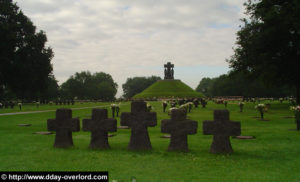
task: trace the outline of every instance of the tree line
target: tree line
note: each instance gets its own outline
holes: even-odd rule
[[[287,85],[282,85],[278,87],[270,85],[268,85],[264,82],[262,78],[251,79],[241,73],[237,73],[235,74],[224,74],[214,78],[210,78],[206,77],[202,79],[196,88],[196,91],[203,93],[206,97],[225,96],[232,96],[255,97],[273,97],[278,98],[282,97],[293,96],[295,91]]]
[[[299,0],[272,0],[248,0],[245,4],[247,18],[242,19],[241,29],[236,33],[237,37],[233,55],[227,61],[231,70],[229,75],[223,75],[218,78],[210,80],[206,79],[202,80],[202,84],[200,83],[198,89],[203,90],[209,94],[226,95],[231,94],[236,95],[263,96],[268,95],[272,96],[295,95],[297,104],[300,104],[300,82],[299,71],[300,49],[300,4]],[[204,85],[213,85],[209,87]],[[245,78],[252,79],[249,81]]]
[[[84,71],[79,73],[77,72],[73,75],[69,77],[70,78],[59,86],[57,81],[54,76],[50,76],[47,81],[47,87],[41,92],[32,93],[29,95],[24,95],[20,98],[14,91],[4,89],[4,92],[0,96],[0,100],[22,100],[29,101],[36,100],[46,101],[63,100],[72,100],[76,99],[81,100],[92,100],[111,101],[116,99],[115,96],[117,92],[118,85],[109,74],[102,72],[91,73],[88,71]]]
[[[297,104],[300,104],[300,82],[299,71],[300,49],[300,4],[299,0],[248,0],[245,4],[247,18],[242,19],[243,24],[237,34],[236,46],[234,49],[234,53],[231,58],[227,60],[231,69],[231,73],[242,73],[250,77],[254,80],[260,77],[266,83],[275,87],[281,87],[287,85],[296,92],[295,93]]]
[[[196,89],[208,96],[220,96],[237,95],[249,97],[278,97],[295,95],[298,104],[300,104],[300,79],[299,75],[300,45],[300,13],[299,15],[300,4],[298,0],[293,0],[289,1],[249,0],[245,4],[247,18],[242,19],[242,24],[240,29],[237,33],[236,45],[234,48],[234,53],[227,61],[231,69],[229,74],[222,75],[216,78],[203,78]],[[0,100],[12,98],[23,99],[42,99],[65,98],[91,99],[106,100],[114,99],[117,91],[117,85],[109,74],[101,72],[92,74],[88,71],[74,74],[69,79],[59,87],[53,73],[53,68],[51,62],[54,55],[51,47],[46,47],[47,37],[44,31],[37,31],[33,23],[19,8],[12,0],[0,0]],[[125,84],[122,85],[124,92],[123,98],[129,98],[145,89],[160,78],[155,76],[150,77],[140,77],[128,78]]]
[[[33,23],[12,0],[0,0],[0,100],[27,100],[29,101],[36,100],[74,99],[103,100],[114,100],[117,92],[117,85],[109,74],[102,72],[92,74],[88,71],[76,73],[60,86],[58,84],[53,73],[53,68],[51,62],[54,54],[51,48],[46,46],[47,38],[46,33],[42,30],[37,32],[36,28]]]
[[[35,97],[35,94],[40,95],[47,87],[49,82],[51,82],[52,74],[53,69],[51,63],[54,54],[51,48],[45,46],[47,39],[45,32],[41,31],[37,32],[36,28],[28,17],[24,15],[17,5],[10,0],[1,0],[0,3],[0,97],[8,96],[12,96],[14,95],[19,98],[31,98]]]
[[[78,72],[73,75],[66,81],[60,85],[53,74],[53,68],[51,62],[54,54],[51,48],[46,46],[47,38],[46,33],[42,31],[37,32],[36,28],[33,23],[12,0],[0,0],[0,101],[5,100],[21,100],[25,101],[50,100],[70,100],[74,99],[87,100],[100,100],[107,101],[116,100],[115,96],[117,92],[118,85],[109,74],[102,72],[91,73],[87,71]],[[161,78],[154,76],[150,77],[142,77],[128,78],[125,84],[123,84],[124,98],[129,98],[145,89],[153,83]]]

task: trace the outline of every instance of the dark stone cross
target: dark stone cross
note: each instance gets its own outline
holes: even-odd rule
[[[47,124],[48,131],[56,131],[56,133],[54,147],[62,148],[69,147],[73,146],[72,133],[73,132],[80,131],[80,122],[78,118],[72,118],[72,110],[70,109],[57,109],[56,112],[56,119],[48,119]]]
[[[164,79],[174,79],[174,71],[173,67],[174,69],[174,64],[172,64],[169,62],[166,64],[164,64],[165,71],[164,72],[165,74]]]
[[[164,113],[166,109],[168,104],[165,102],[163,102],[163,111]]]
[[[117,120],[113,119],[108,119],[108,114],[107,109],[93,109],[92,112],[92,119],[83,119],[83,131],[91,131],[91,139],[90,148],[93,148],[106,149],[110,148],[108,141],[108,132],[116,132],[117,130]]]
[[[112,117],[114,118],[115,117],[115,113],[116,113],[116,117],[120,116],[119,115],[120,107],[119,105],[113,105],[111,106],[112,112]]]
[[[190,113],[192,108],[192,104],[191,102],[188,106],[188,112]]]
[[[4,107],[7,109],[9,107],[9,103],[7,101],[4,103]]]
[[[194,98],[193,103],[195,106],[195,108],[198,108],[199,102],[199,100],[198,99],[195,99]]]
[[[130,141],[128,148],[130,150],[145,150],[152,149],[149,136],[147,129],[147,127],[153,127],[157,125],[157,123],[156,112],[147,112],[147,109],[146,102],[142,101],[133,101],[131,104],[131,112],[125,112],[121,113],[121,125],[123,126],[127,126],[132,129],[131,130],[131,134]]]
[[[120,106],[117,106],[116,109],[116,117],[119,117]]]
[[[181,109],[173,109],[171,112],[171,120],[162,120],[161,123],[161,132],[164,133],[170,133],[171,135],[171,140],[168,149],[168,151],[180,151],[187,152],[188,150],[187,135],[191,134],[195,134],[197,133],[198,123],[197,121],[194,121],[186,119],[186,115],[187,115],[186,111]]]
[[[206,108],[207,102],[207,101],[201,98],[201,102],[200,100],[202,107],[202,108]]]
[[[241,133],[241,127],[240,122],[234,122],[229,120],[229,111],[227,110],[214,110],[214,121],[204,121],[203,124],[203,134],[206,135],[214,135],[213,138],[213,143],[212,141],[210,152],[213,153],[231,153],[233,152],[231,144],[229,138],[231,136],[239,136]]]
[[[10,100],[10,105],[11,109],[13,109],[15,104],[11,101]]]
[[[116,107],[115,106],[111,106],[112,112],[112,116],[114,119],[115,115]]]

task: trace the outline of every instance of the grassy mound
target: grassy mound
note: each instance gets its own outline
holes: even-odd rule
[[[155,98],[153,97],[160,98],[172,98],[170,97],[179,98],[200,98],[205,96],[201,93],[197,92],[179,80],[161,80],[156,82],[147,88],[142,92],[134,96],[133,99],[148,98]]]

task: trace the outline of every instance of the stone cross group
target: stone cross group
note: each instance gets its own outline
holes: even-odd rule
[[[164,72],[164,79],[174,79],[174,64],[172,64],[169,62],[166,64],[164,64],[164,69],[165,67]]]
[[[148,112],[146,102],[142,101],[133,101],[131,104],[131,112],[122,112],[120,123],[123,126],[128,126],[131,130],[130,141],[128,147],[129,150],[150,150],[152,147],[148,131],[148,127],[153,127],[157,125],[157,117],[156,112]],[[240,122],[234,122],[229,120],[229,110],[214,110],[214,121],[203,121],[203,135],[213,135],[213,140],[210,151],[212,153],[231,153],[233,152],[229,137],[232,136],[239,136],[241,133],[241,127]],[[169,133],[171,137],[168,151],[177,151],[188,152],[188,135],[197,134],[198,122],[187,119],[187,114],[186,110],[180,109],[173,109],[171,112],[171,119],[166,119],[161,121],[161,133]],[[108,141],[108,132],[117,132],[117,120],[108,118],[108,114],[107,109],[92,109],[92,119],[83,119],[82,124],[82,130],[91,132],[90,148],[97,149],[106,149],[110,148]],[[72,118],[72,109],[57,109],[55,119],[48,119],[47,126],[49,131],[56,131],[54,147],[64,148],[73,146],[72,133],[80,131],[80,122],[78,118]]]

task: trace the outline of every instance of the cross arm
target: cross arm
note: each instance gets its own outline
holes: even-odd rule
[[[156,112],[149,112],[148,114],[147,112],[146,119],[146,120],[148,124],[146,125],[153,127],[157,125],[157,116]]]
[[[183,122],[184,124],[182,126],[184,132],[188,134],[196,134],[197,132],[198,126],[198,122],[196,121],[191,120],[187,120]]]
[[[103,128],[107,131],[110,132],[116,132],[117,130],[117,121],[118,120],[114,119],[109,118],[109,119],[104,120]]]
[[[92,126],[92,119],[83,119],[82,122],[82,130],[85,131],[91,131],[92,127],[91,124]]]
[[[57,123],[56,119],[48,119],[47,122],[47,130],[50,131],[56,131],[57,127],[57,125],[56,121]]]
[[[71,128],[70,126],[71,130],[71,131],[75,132],[80,131],[80,122],[79,118],[73,118],[69,120],[71,124],[70,123]]]
[[[226,135],[231,136],[237,136],[241,135],[241,123],[239,122],[229,122],[228,126],[228,130],[227,131],[229,132],[226,132]]]
[[[131,113],[127,112],[123,112],[122,114],[121,112],[121,118],[120,122],[121,126],[129,126],[130,125],[131,117]]]
[[[171,130],[172,124],[171,120],[167,119],[163,120],[161,122],[161,132],[164,133],[171,133]]]
[[[203,126],[202,124],[203,128],[203,134],[206,135],[210,135],[214,133],[214,125],[215,125],[213,121],[203,121]]]
[[[47,125],[48,131],[57,131],[59,129],[65,129],[71,131],[80,131],[80,122],[78,118],[74,118],[70,119],[62,120],[52,119],[48,119],[47,121]]]

